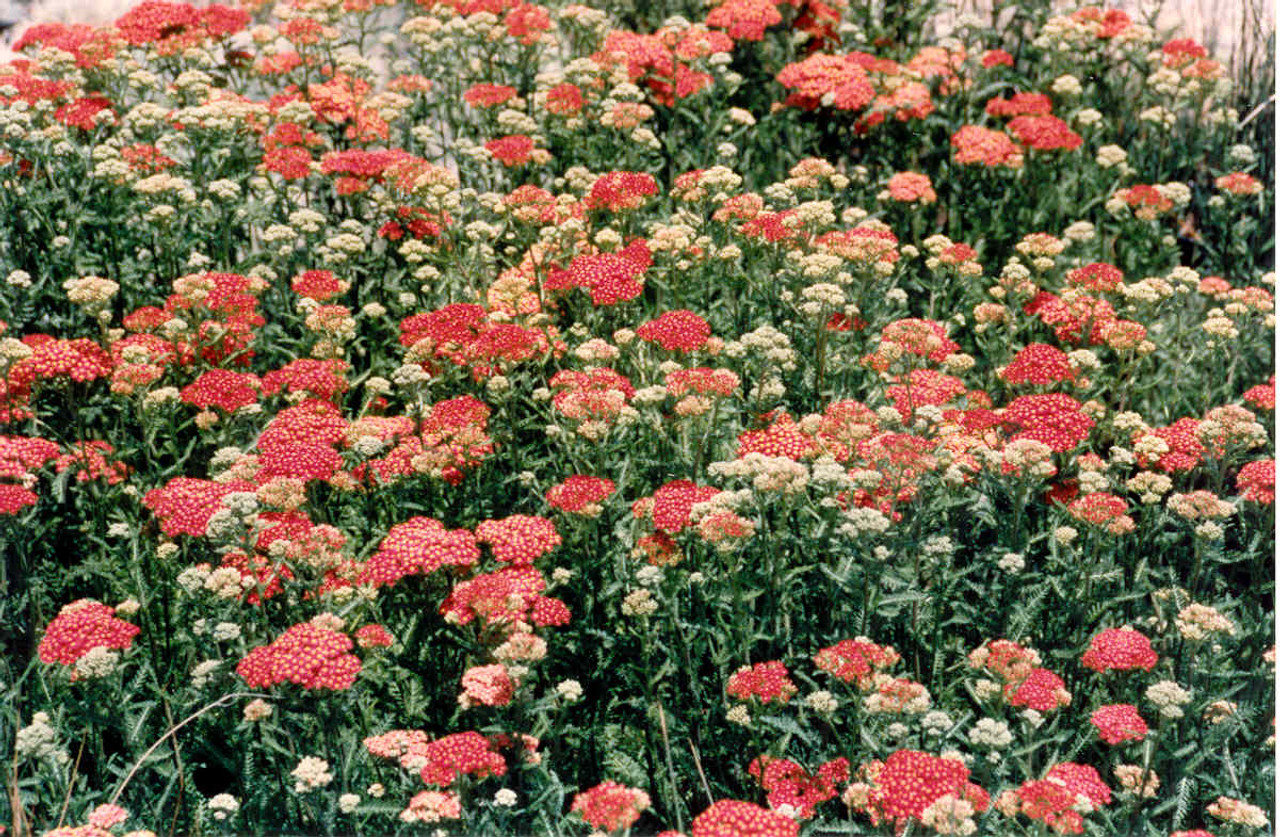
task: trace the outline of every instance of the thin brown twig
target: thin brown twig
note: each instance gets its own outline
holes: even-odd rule
[[[714,804],[714,798],[711,791],[702,766],[699,753],[692,739],[688,740],[692,757],[703,789],[707,797],[709,805]]]
[[[25,811],[22,805],[18,784],[17,755],[15,751],[8,787],[6,789],[8,794],[13,818],[12,825],[15,837],[27,837],[28,829],[25,819]]]
[[[662,736],[666,765],[673,793],[678,796],[678,786],[676,780],[673,762],[671,754],[669,735],[665,719],[665,713],[660,700],[657,705],[659,715],[660,729]],[[675,808],[678,830],[683,831],[683,821],[678,804]]]
[[[109,800],[109,804],[115,804],[131,779],[156,749],[179,730],[192,721],[215,708],[241,697],[247,697],[270,698],[267,694],[235,692],[223,696],[193,713],[171,728],[151,745],[131,768]]]
[[[69,806],[76,779],[78,775],[78,767],[81,761],[85,745],[86,738],[82,737],[77,754],[68,783],[67,791],[59,815],[59,817],[56,828],[62,826]]]
[[[1274,103],[1276,97],[1273,92],[1267,99],[1255,107],[1237,126],[1238,130],[1243,128],[1254,119],[1269,105]]]

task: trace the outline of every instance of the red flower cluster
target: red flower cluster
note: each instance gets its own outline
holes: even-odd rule
[[[1039,291],[1024,307],[1024,312],[1038,317],[1047,325],[1053,327],[1057,338],[1063,342],[1078,343],[1085,339],[1091,345],[1105,342],[1108,329],[1118,322],[1113,306],[1107,301],[1081,293],[1073,296],[1068,300],[1045,291]]]
[[[563,83],[547,91],[544,106],[549,113],[565,116],[575,115],[581,111],[584,103],[582,91],[579,87],[570,83]]]
[[[1144,184],[1136,184],[1126,189],[1118,190],[1114,196],[1123,200],[1133,211],[1135,217],[1145,220],[1152,220],[1159,214],[1167,212],[1175,207],[1173,201],[1166,197],[1155,186]]]
[[[573,259],[567,270],[552,273],[546,284],[546,290],[560,290],[578,287],[590,290],[593,304],[600,306],[609,306],[637,298],[643,291],[643,274],[653,263],[651,252],[643,239],[637,239],[618,252],[580,255]]]
[[[546,500],[551,507],[567,513],[593,515],[598,512],[600,503],[612,494],[616,487],[614,482],[608,479],[574,474],[546,491]]]
[[[584,372],[573,370],[562,370],[553,375],[549,382],[550,386],[555,392],[552,402],[557,411],[570,419],[581,420],[612,420],[618,416],[622,408],[636,393],[629,379],[609,368],[600,367]]]
[[[960,128],[950,139],[950,143],[955,149],[954,159],[957,164],[964,165],[981,163],[989,168],[1000,166],[1012,168],[1020,168],[1022,164],[1022,149],[1005,133],[975,125],[967,125]]]
[[[861,110],[871,103],[877,93],[857,54],[843,56],[816,53],[800,61],[786,65],[776,76],[777,81],[788,90],[794,91],[787,96],[784,104],[808,110],[814,110],[820,107],[832,107],[838,110]]]
[[[507,706],[513,698],[516,684],[501,663],[481,666],[473,666],[464,673],[461,682],[463,694],[460,698],[461,705]]]
[[[348,424],[337,407],[329,402],[316,399],[307,399],[294,406],[283,409],[272,418],[258,440],[258,449],[264,452],[272,448],[286,445],[335,446],[344,440]]]
[[[468,395],[436,403],[421,424],[420,435],[403,437],[385,457],[369,461],[355,469],[355,475],[363,479],[376,478],[386,483],[414,473],[430,474],[455,485],[462,481],[465,471],[479,466],[493,449],[492,439],[487,435],[487,422],[490,411],[486,404]],[[389,428],[389,436],[404,432],[402,427]]]
[[[803,239],[807,237],[802,220],[793,208],[778,212],[762,211],[738,226],[738,232],[745,237],[761,239],[770,243],[791,242]]]
[[[1013,94],[1009,99],[999,97],[986,101],[985,112],[989,115],[995,117],[1041,116],[1051,115],[1052,111],[1052,102],[1048,95],[1040,93],[1025,93],[1021,92]]]
[[[1038,667],[1032,669],[1026,677],[1019,682],[1008,682],[1004,688],[1004,695],[1010,706],[1017,707],[1025,706],[1040,712],[1048,712],[1070,704],[1072,696],[1065,688],[1064,681],[1048,669]]]
[[[347,362],[339,359],[319,360],[300,358],[290,362],[280,369],[270,371],[261,379],[263,394],[272,395],[282,392],[292,393],[301,392],[322,399],[331,401],[350,388],[344,374],[350,367]]]
[[[140,631],[140,627],[115,617],[115,609],[90,599],[82,599],[61,607],[58,615],[50,622],[38,647],[38,655],[42,662],[71,666],[92,649],[102,647],[121,650],[128,649]]]
[[[814,657],[814,663],[821,670],[831,674],[847,683],[854,683],[864,691],[873,686],[876,675],[886,671],[900,661],[900,656],[892,646],[881,646],[860,638],[842,640],[834,645],[820,650]]]
[[[392,635],[381,624],[368,624],[355,631],[354,636],[357,645],[364,649],[390,647],[394,641]]]
[[[529,565],[514,565],[461,582],[453,590],[440,607],[440,612],[447,620],[461,624],[468,624],[478,617],[487,625],[508,625],[518,621],[531,620],[535,625],[552,626],[567,624],[571,614],[562,601],[540,595],[546,586],[545,580],[538,570]]]
[[[738,448],[736,456],[740,459],[752,453],[757,453],[773,457],[785,457],[797,461],[815,455],[819,452],[819,447],[814,439],[802,431],[789,414],[779,413],[769,426],[759,430],[745,431],[738,436]]]
[[[675,370],[668,374],[664,380],[664,384],[669,394],[677,398],[693,393],[705,396],[728,397],[741,386],[741,380],[737,374],[727,369],[714,369],[706,367]]]
[[[691,828],[691,837],[798,837],[799,823],[783,815],[745,801],[731,800],[720,800],[711,805],[693,820]]]
[[[28,476],[32,470],[38,469],[50,461],[57,459],[59,455],[59,446],[51,441],[36,437],[0,436],[0,478],[8,478],[22,480]],[[0,489],[15,489],[19,491],[27,491],[15,485],[0,485]],[[35,495],[31,494],[31,503],[35,503]]]
[[[1236,477],[1236,485],[1243,499],[1265,505],[1273,504],[1275,497],[1275,459],[1253,460],[1242,467]]]
[[[484,147],[492,156],[506,167],[510,168],[524,165],[529,162],[535,149],[534,139],[526,135],[508,135],[485,142]]]
[[[143,505],[152,511],[160,520],[162,530],[166,536],[173,537],[183,534],[201,538],[205,535],[209,520],[213,514],[222,508],[222,499],[229,494],[255,490],[258,486],[246,481],[216,482],[186,477],[175,477],[163,487],[149,491],[143,498]]]
[[[1002,420],[1018,430],[1013,439],[1031,439],[1045,443],[1056,452],[1064,452],[1074,449],[1087,438],[1095,424],[1094,420],[1084,413],[1080,402],[1070,396],[1059,393],[1019,396],[1003,410]]]
[[[1103,631],[1093,637],[1089,647],[1082,657],[1081,664],[1094,671],[1123,671],[1137,669],[1149,671],[1154,667],[1158,659],[1149,639],[1138,631],[1128,628],[1112,628]]]
[[[358,148],[328,152],[321,158],[320,169],[322,174],[339,176],[336,182],[337,192],[342,195],[366,191],[372,183],[381,182],[394,167],[413,160],[412,156],[400,149],[370,151]]]
[[[1198,437],[1199,421],[1189,417],[1185,417],[1166,427],[1151,428],[1150,434],[1164,441],[1170,450],[1156,460],[1155,467],[1167,473],[1172,473],[1191,470],[1203,461],[1206,449]],[[1146,456],[1139,454],[1138,459],[1139,466],[1147,467],[1151,464]],[[1138,432],[1133,439],[1135,443],[1147,433]]]
[[[1104,292],[1112,292],[1118,290],[1124,281],[1124,274],[1119,268],[1107,263],[1093,263],[1068,271],[1065,277],[1067,283],[1095,293]]]
[[[767,27],[783,22],[774,0],[722,0],[708,15],[705,22],[708,27],[726,29],[729,37],[735,40],[762,41]]]
[[[502,18],[507,35],[523,46],[530,46],[537,43],[542,34],[551,30],[552,24],[548,10],[541,5],[525,2],[514,2],[506,11]]]
[[[130,313],[122,320],[126,328],[136,332],[153,332],[173,318],[180,318],[192,326],[191,332],[171,343],[150,334],[145,335],[149,345],[145,345],[155,362],[191,364],[199,358],[213,367],[228,362],[243,366],[250,362],[253,355],[250,346],[254,338],[254,329],[265,324],[265,319],[257,313],[258,295],[266,286],[265,282],[237,274],[221,273],[203,273],[179,277],[173,283],[174,293],[167,298],[162,309],[148,306]]]
[[[331,271],[323,270],[308,270],[291,279],[291,289],[300,296],[320,302],[325,302],[346,292],[350,288],[350,283],[337,279]]]
[[[1262,183],[1255,178],[1245,173],[1239,172],[1233,172],[1217,178],[1214,183],[1217,188],[1234,196],[1243,196],[1260,194],[1264,188]]]
[[[224,369],[213,369],[202,373],[193,383],[181,389],[181,400],[204,410],[215,406],[230,414],[241,407],[257,403],[262,384],[258,376],[251,373],[240,373]]]
[[[309,689],[345,690],[351,687],[362,666],[359,658],[349,652],[354,648],[351,638],[342,633],[307,622],[293,626],[270,644],[254,648],[238,663],[236,671],[251,688],[264,688],[287,682]]]
[[[1133,521],[1127,514],[1128,504],[1121,498],[1107,492],[1094,492],[1074,500],[1067,507],[1068,513],[1074,518],[1101,527],[1105,527],[1114,534],[1121,534],[1132,531]]]
[[[54,113],[54,119],[70,127],[75,127],[87,132],[93,130],[98,124],[97,116],[101,111],[110,114],[109,124],[114,124],[116,120],[116,114],[109,99],[99,96],[79,97],[73,101],[58,108]]]
[[[294,180],[306,178],[311,172],[312,157],[308,147],[322,144],[322,140],[319,134],[311,132],[291,123],[283,123],[277,125],[271,132],[263,135],[260,140],[263,151],[263,165],[266,170],[276,173],[286,180]],[[306,271],[300,278],[313,274],[326,274],[331,276],[328,271]]]
[[[1051,768],[1042,780],[1029,780],[1015,791],[1006,792],[1007,803],[1003,797],[1000,802],[1000,808],[1010,814],[1019,812],[1032,819],[1042,821],[1061,834],[1083,834],[1083,816],[1077,809],[1082,799],[1095,809],[1111,803],[1111,792],[1093,767],[1072,763],[1061,763]]]
[[[32,350],[32,354],[20,360],[11,367],[8,378],[10,399],[24,397],[36,381],[50,381],[65,377],[77,382],[85,382],[110,375],[113,367],[112,358],[101,346],[86,337],[69,340],[56,339],[46,335],[38,334],[25,337],[21,341]]]
[[[516,565],[529,564],[558,547],[562,541],[553,522],[543,517],[517,514],[498,520],[485,520],[475,528],[476,541],[488,544],[495,558],[500,561]]]
[[[160,172],[177,165],[177,161],[159,152],[154,146],[139,143],[121,148],[121,157],[129,165],[130,169],[147,174],[152,174]]]
[[[332,447],[322,444],[275,443],[262,448],[259,458],[260,469],[255,478],[264,482],[276,477],[287,477],[310,481],[328,481],[342,469],[343,461],[341,454]]]
[[[1039,150],[1074,150],[1083,143],[1083,138],[1070,129],[1064,121],[1052,115],[1020,116],[1012,119],[1008,125],[1008,129],[1021,143],[1029,148]]]
[[[107,442],[99,440],[90,440],[74,443],[66,454],[59,456],[55,463],[55,472],[60,473],[74,468],[78,482],[85,482],[96,479],[105,479],[108,485],[114,485],[121,482],[128,476],[130,469],[125,463],[114,460],[115,448]]]
[[[251,20],[248,12],[218,4],[199,9],[193,5],[162,0],[143,0],[115,22],[116,31],[131,45],[153,45],[163,55],[172,55],[199,44],[203,39],[222,39],[245,28]]]
[[[788,759],[760,755],[748,765],[748,773],[756,779],[767,793],[767,800],[771,808],[777,809],[784,805],[788,805],[795,810],[800,819],[809,819],[816,811],[816,806],[836,796],[836,785],[849,780],[849,761],[843,757],[823,763],[815,773],[811,774],[798,764]]]
[[[992,49],[983,53],[981,60],[982,68],[989,69],[1000,66],[1014,67],[1014,60],[1012,55],[1006,51],[1001,49]]]
[[[1071,16],[1072,20],[1079,23],[1096,23],[1096,37],[1101,40],[1111,39],[1124,32],[1132,23],[1130,17],[1123,11],[1119,9],[1108,9],[1104,10],[1097,7],[1090,6],[1075,11]]]
[[[77,67],[88,70],[115,56],[116,36],[108,29],[97,29],[86,24],[66,24],[49,22],[29,26],[12,46],[13,52],[20,52],[30,46],[49,47],[59,49],[74,56]],[[72,87],[70,83],[50,82],[66,89]],[[15,81],[13,75],[6,77],[7,82]],[[36,103],[28,99],[31,104]]]
[[[658,194],[658,185],[653,176],[644,172],[611,171],[596,179],[584,201],[587,209],[603,209],[613,212],[619,212],[636,209],[644,205],[647,198]]]
[[[1075,380],[1075,371],[1071,368],[1067,354],[1049,344],[1033,343],[1020,350],[1012,362],[999,371],[999,377],[1008,383],[1044,386],[1059,382]]]
[[[691,311],[680,309],[667,311],[655,319],[642,324],[636,330],[636,334],[640,339],[657,344],[665,350],[682,352],[691,352],[704,347],[711,335],[711,328],[704,318]]]
[[[436,347],[436,354],[446,356],[473,342],[486,320],[487,312],[482,305],[471,303],[452,303],[434,311],[410,316],[401,321],[399,342],[404,346],[410,347],[425,339],[431,339]]]
[[[661,33],[643,34],[622,30],[613,30],[608,33],[600,50],[590,57],[599,65],[611,69],[624,65],[630,81],[646,85],[658,103],[668,106],[709,86],[713,79],[709,74],[695,71],[683,60],[677,61],[677,56]],[[727,50],[733,42],[721,33],[714,33],[728,42]]]
[[[607,832],[619,831],[631,827],[650,804],[650,798],[644,791],[628,787],[612,781],[607,781],[575,795],[570,811],[579,814],[586,823],[599,830]]]
[[[484,83],[471,86],[463,95],[463,100],[473,107],[482,108],[494,107],[505,103],[516,97],[518,92],[514,87]]]
[[[905,422],[909,422],[916,409],[925,406],[942,406],[965,394],[967,389],[963,381],[958,378],[930,369],[914,369],[906,376],[898,376],[895,384],[886,388],[886,394]]]
[[[374,553],[359,571],[358,579],[362,584],[391,585],[411,574],[428,575],[443,566],[469,567],[480,559],[480,551],[474,535],[466,529],[447,530],[438,520],[423,516],[416,516],[391,528]]]
[[[1109,744],[1114,745],[1129,741],[1141,741],[1149,731],[1147,726],[1134,705],[1128,704],[1115,704],[1100,707],[1091,714],[1090,722],[1097,729],[1102,740]]]
[[[1276,391],[1274,374],[1266,384],[1261,384],[1251,387],[1243,393],[1242,399],[1246,402],[1258,409],[1267,410],[1274,410]]]
[[[489,739],[477,732],[469,731],[445,736],[417,748],[425,763],[420,772],[425,784],[446,787],[452,784],[461,776],[468,775],[480,779],[490,776],[503,776],[507,771],[506,760],[493,748]]]
[[[754,698],[765,704],[773,702],[785,703],[799,691],[790,678],[788,670],[779,660],[740,667],[729,679],[726,685],[726,691],[730,696],[740,700],[747,701]]]
[[[708,486],[699,486],[688,480],[677,480],[665,484],[655,491],[652,497],[642,499],[633,504],[633,515],[638,518],[650,516],[656,529],[669,534],[678,533],[689,525],[693,505],[707,501],[719,493],[719,489]]]
[[[937,199],[937,195],[932,183],[927,175],[913,172],[897,172],[888,180],[887,187],[891,199],[901,202],[910,203],[918,202],[922,204],[934,203]]]
[[[985,790],[969,781],[969,770],[960,759],[938,757],[915,750],[897,750],[882,763],[877,761],[864,765],[861,771],[872,787],[863,803],[857,806],[871,818],[873,825],[886,820],[898,827],[904,826],[910,819],[919,820],[925,809],[942,797],[951,796],[969,801],[976,811],[985,811],[989,804],[989,796]]]

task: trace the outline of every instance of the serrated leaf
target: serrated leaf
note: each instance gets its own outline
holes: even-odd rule
[[[648,774],[642,764],[636,759],[622,750],[612,750],[604,754],[603,761],[606,774],[615,780],[630,786],[644,789],[648,788]]]
[[[817,738],[812,730],[807,730],[799,725],[794,719],[784,716],[766,716],[756,719],[760,724],[794,736],[806,744],[813,746],[817,743]]]

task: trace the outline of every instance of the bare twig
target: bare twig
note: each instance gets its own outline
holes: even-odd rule
[[[63,824],[78,773],[78,769],[84,750],[86,738],[82,737],[75,761],[73,765],[72,770],[63,804],[60,811],[57,827],[61,827]]]
[[[714,799],[701,764],[700,755],[691,738],[688,740],[689,745],[696,769],[698,773],[702,787],[707,797],[709,805],[714,804]]]
[[[678,786],[676,780],[673,762],[671,754],[669,735],[665,718],[665,714],[661,701],[657,705],[659,715],[660,729],[662,736],[666,765],[673,793],[678,796]],[[684,829],[680,807],[676,804],[675,809],[677,821],[677,827],[680,832]]]
[[[17,757],[15,753],[7,791],[13,819],[12,826],[15,837],[27,837],[31,833],[26,822],[25,811],[22,805],[18,784]]]
[[[130,780],[152,754],[157,749],[168,739],[187,724],[215,708],[242,697],[270,698],[267,694],[235,692],[227,694],[196,711],[171,728],[151,745],[129,771],[110,799],[110,804],[115,804]]]
[[[1274,93],[1264,101],[1255,107],[1237,126],[1237,130],[1242,129],[1258,116],[1267,106],[1274,103],[1276,97]]]

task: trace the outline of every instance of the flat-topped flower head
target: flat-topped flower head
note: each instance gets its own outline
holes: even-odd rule
[[[744,701],[755,699],[767,705],[772,702],[785,703],[797,693],[798,689],[790,677],[787,668],[779,661],[770,661],[740,668],[730,677],[725,689],[729,696]]]
[[[1112,628],[1103,631],[1093,637],[1088,648],[1080,661],[1083,666],[1097,672],[1110,671],[1125,671],[1139,669],[1150,671],[1155,665],[1158,659],[1149,639],[1141,633],[1130,628]]]
[[[1141,741],[1149,731],[1147,726],[1133,704],[1114,704],[1100,707],[1091,714],[1090,722],[1097,730],[1101,739],[1112,746],[1130,741]]]
[[[552,521],[542,517],[526,515],[512,515],[499,520],[485,520],[477,526],[475,532],[477,541],[488,544],[495,558],[506,563],[519,564],[529,564],[559,546],[562,541]]]
[[[607,781],[576,794],[570,807],[571,813],[576,813],[589,825],[604,832],[614,832],[629,828],[638,820],[642,812],[650,807],[650,798],[646,792],[611,781]]]
[[[141,629],[137,626],[115,617],[115,608],[89,599],[82,599],[64,606],[47,627],[38,649],[39,658],[46,663],[56,662],[66,666],[73,666],[81,658],[94,649],[100,648],[121,650],[128,649]]]
[[[731,800],[719,800],[694,818],[691,829],[691,837],[797,837],[800,823],[781,814],[745,801]]]
[[[308,622],[293,626],[270,644],[254,648],[237,666],[236,671],[251,688],[265,688],[288,682],[309,689],[345,690],[351,687],[362,666],[358,657],[351,653],[354,644],[350,637],[333,629]]]

